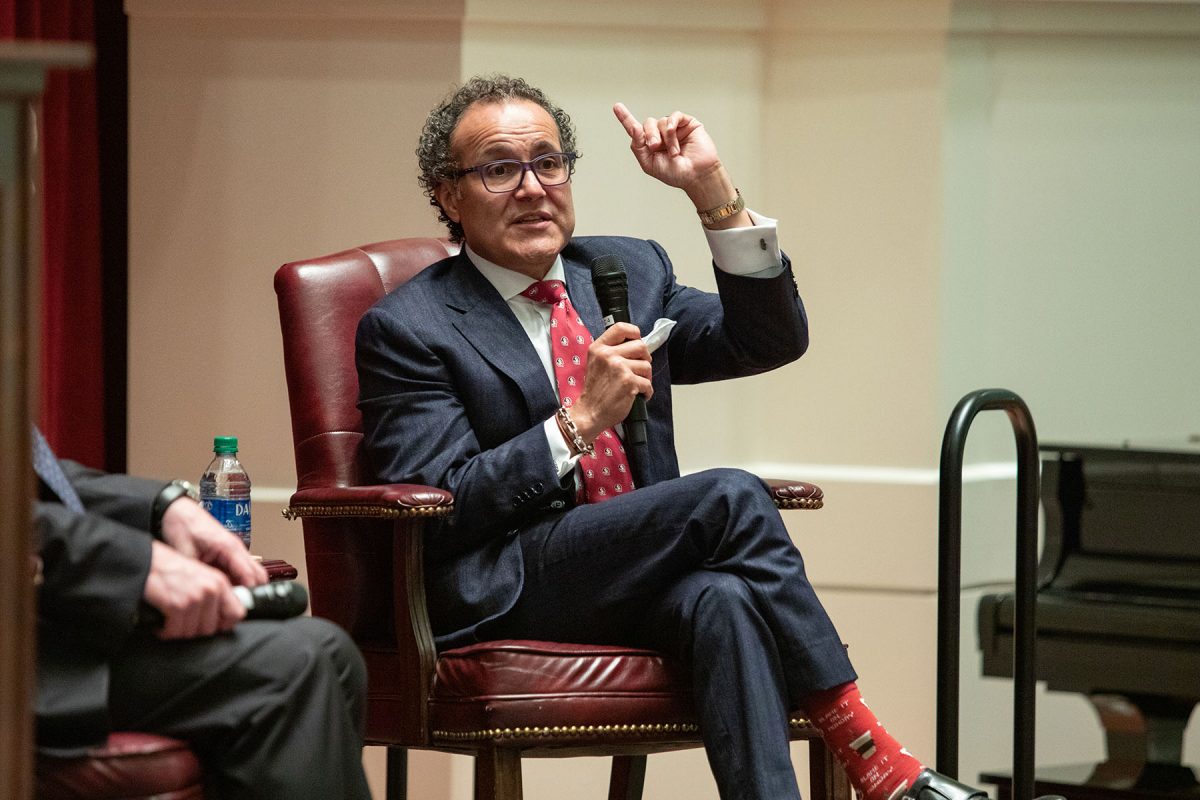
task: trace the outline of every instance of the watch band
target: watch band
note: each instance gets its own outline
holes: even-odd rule
[[[150,532],[157,537],[161,534],[162,519],[168,507],[176,500],[183,496],[187,496],[194,500],[199,501],[199,493],[195,486],[188,481],[176,479],[172,481],[163,488],[154,499],[151,509],[151,523]]]
[[[742,196],[739,190],[735,189],[736,197],[731,201],[715,208],[697,212],[702,223],[707,226],[715,223],[741,212],[746,207]]]

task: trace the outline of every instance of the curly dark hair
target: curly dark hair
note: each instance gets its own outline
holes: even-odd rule
[[[461,244],[464,234],[461,225],[449,219],[436,197],[435,189],[441,182],[457,180],[459,167],[451,154],[451,137],[464,112],[474,103],[500,103],[511,100],[526,100],[535,103],[547,111],[557,123],[562,152],[576,152],[575,131],[569,115],[551,102],[541,90],[530,85],[523,79],[498,74],[471,78],[429,113],[416,149],[419,171],[418,179],[431,205],[438,209],[439,220],[448,226],[450,240]]]

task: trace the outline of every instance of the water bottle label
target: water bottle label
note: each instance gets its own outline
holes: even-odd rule
[[[227,529],[235,533],[244,534],[251,531],[251,503],[249,499],[238,500],[223,498],[204,498],[200,504]]]

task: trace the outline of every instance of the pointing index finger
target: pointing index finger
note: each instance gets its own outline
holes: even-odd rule
[[[613,111],[616,117],[623,126],[635,145],[641,145],[643,142],[642,129],[640,124],[623,103],[618,102],[613,107]]]

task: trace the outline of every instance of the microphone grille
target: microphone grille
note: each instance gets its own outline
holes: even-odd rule
[[[624,275],[625,269],[622,259],[618,256],[609,254],[597,257],[591,263],[591,269],[594,278],[599,277],[604,277],[616,275]]]

